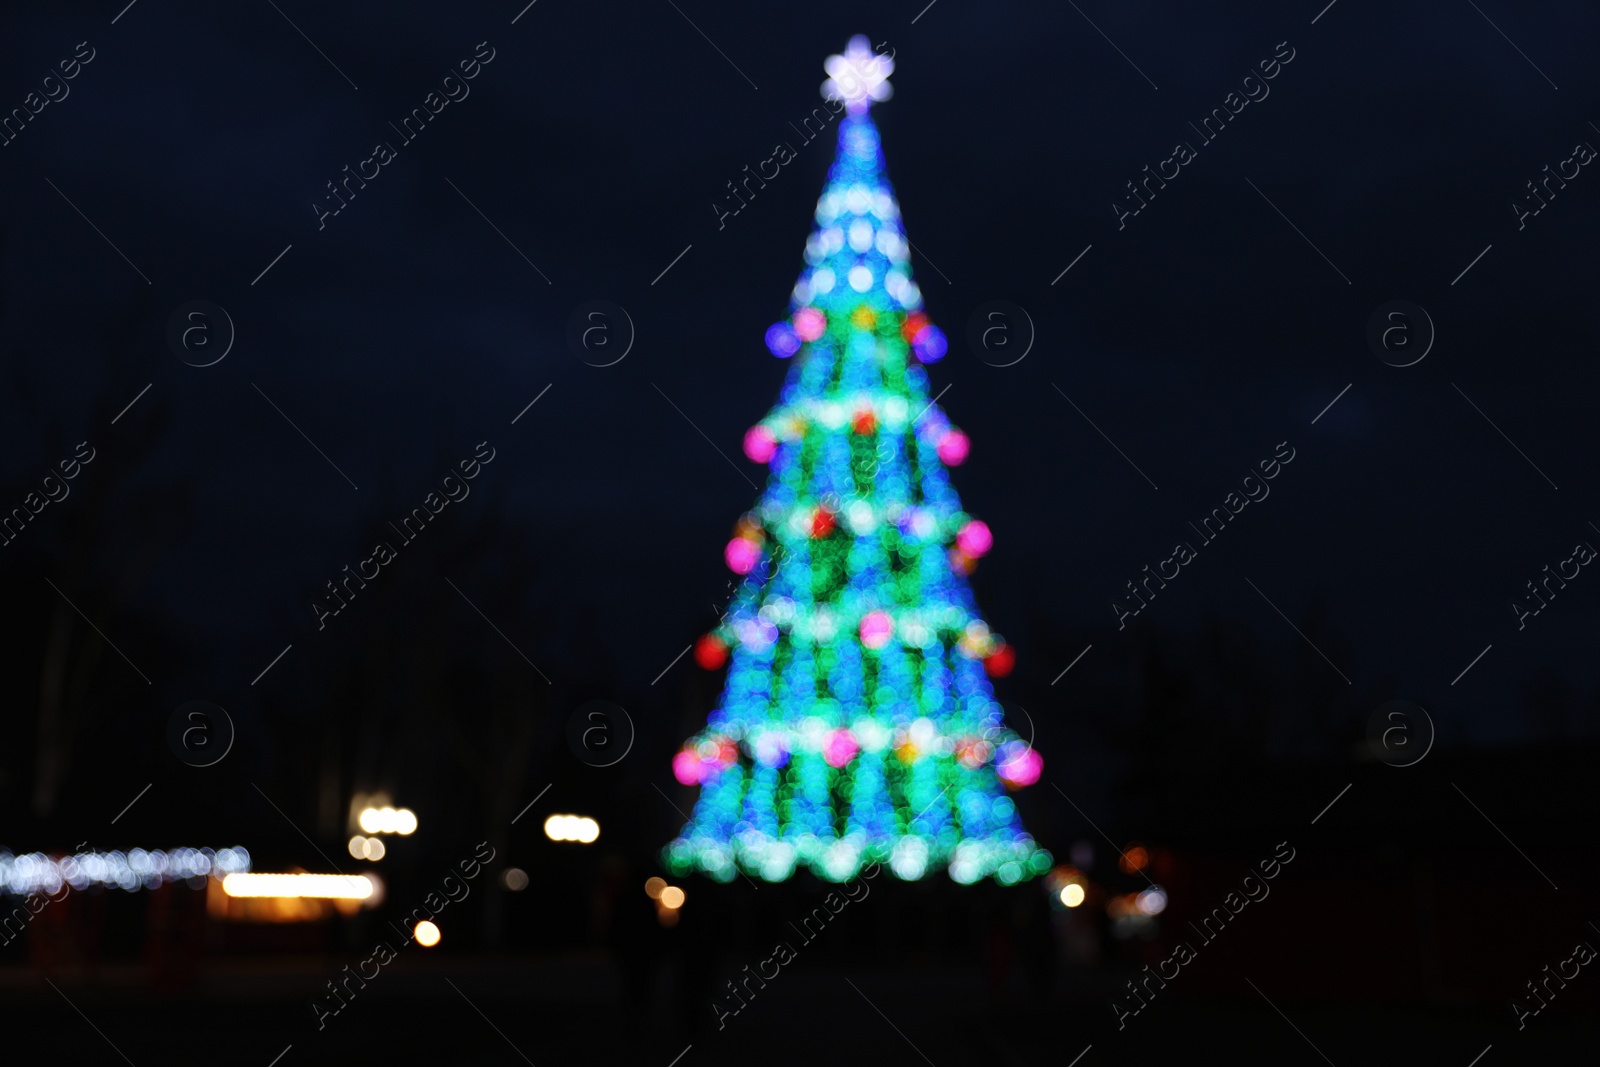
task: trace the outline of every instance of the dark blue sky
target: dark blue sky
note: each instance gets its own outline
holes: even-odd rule
[[[1186,642],[1222,628],[1256,633],[1267,670],[1310,653],[1286,615],[1334,661],[1317,684],[1348,690],[1349,715],[1395,695],[1429,706],[1446,745],[1528,740],[1557,728],[1526,712],[1530,682],[1552,680],[1592,707],[1599,579],[1582,574],[1519,633],[1510,600],[1596,530],[1592,259],[1600,199],[1586,167],[1520,228],[1511,203],[1596,131],[1593,10],[1461,4],[1247,4],[1220,13],[1190,5],[840,4],[790,10],[712,3],[601,5],[496,3],[217,6],[143,1],[117,15],[122,4],[12,5],[0,14],[0,105],[15,107],[85,40],[95,57],[0,155],[0,362],[36,393],[10,392],[3,453],[8,508],[85,437],[100,451],[85,473],[123,503],[112,522],[57,504],[41,541],[76,531],[94,544],[87,583],[129,582],[108,631],[137,663],[141,620],[159,620],[182,653],[151,662],[157,701],[256,699],[247,683],[290,642],[269,681],[311,699],[372,618],[425,610],[380,586],[319,635],[310,606],[325,582],[370,553],[374,529],[411,508],[483,440],[497,457],[439,522],[502,522],[545,571],[508,627],[547,674],[606,657],[623,686],[645,688],[725,601],[721,544],[757,495],[712,445],[759,483],[738,441],[774,400],[784,369],[764,351],[762,331],[785,311],[833,143],[818,139],[720,230],[712,205],[818,104],[822,59],[858,31],[896,50],[895,98],[876,110],[928,311],[954,342],[932,381],[975,449],[954,484],[997,538],[974,582],[981,607],[1021,653],[1016,681],[1049,695],[1048,719],[1084,713],[1071,686],[1110,687],[1126,641],[1110,604],[1284,440],[1297,458],[1134,623]],[[225,306],[239,333],[229,357],[208,369],[185,366],[163,340],[172,310],[194,298]],[[626,307],[638,339],[619,365],[586,366],[564,339],[572,310],[596,298]],[[1419,365],[1386,366],[1366,346],[1368,316],[1395,298],[1426,308],[1438,338]],[[988,366],[963,341],[974,310],[997,298],[1027,309],[1038,338],[1020,365]],[[483,41],[494,58],[411,144],[391,129]],[[313,205],[385,140],[398,156],[320,231]],[[1294,55],[1209,144],[1193,129],[1268,59]],[[1197,153],[1138,215],[1119,220],[1115,205],[1182,140]],[[17,545],[4,565],[9,586],[59,574],[45,545]],[[1089,642],[1095,649],[1053,690],[1047,684]],[[114,427],[109,420],[149,382],[152,388]]]

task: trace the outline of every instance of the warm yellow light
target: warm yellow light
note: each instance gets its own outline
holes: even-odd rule
[[[230,897],[268,897],[366,900],[375,892],[374,883],[364,875],[349,876],[332,874],[235,872],[226,876],[222,883],[223,892]]]
[[[416,942],[424,947],[432,947],[438,944],[441,938],[441,933],[437,925],[430,921],[423,920],[414,926],[414,935]]]
[[[397,809],[387,805],[380,808],[365,807],[358,815],[358,824],[365,834],[390,833],[397,833],[401,835],[410,835],[416,831],[418,824],[417,816],[409,809],[403,808]]]
[[[588,817],[556,814],[547,818],[544,824],[544,831],[549,839],[555,841],[575,841],[586,844],[594,842],[598,838],[600,831],[597,821]]]
[[[650,899],[654,900],[659,898],[662,892],[667,886],[665,880],[659,877],[650,877],[646,882],[644,886],[644,890],[646,894]]]
[[[1085,892],[1082,886],[1076,883],[1070,883],[1061,890],[1060,898],[1065,907],[1072,908],[1080,906],[1085,898]]]
[[[354,858],[375,861],[383,859],[386,853],[386,847],[380,838],[374,837],[370,838],[355,834],[350,840],[347,847],[349,852]]]
[[[670,910],[676,910],[684,904],[686,896],[681,888],[669,885],[662,889],[658,898],[661,905]]]

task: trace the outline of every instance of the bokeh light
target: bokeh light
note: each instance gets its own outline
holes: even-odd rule
[[[1168,902],[1167,894],[1159,887],[1153,887],[1139,893],[1135,900],[1135,905],[1138,911],[1149,916],[1160,915],[1165,909]]]
[[[365,837],[361,835],[355,835],[350,838],[347,847],[350,855],[355,858],[374,862],[383,859],[386,854],[386,847],[382,840],[376,837]]]
[[[547,818],[544,824],[544,832],[551,841],[574,842],[589,844],[598,839],[600,829],[597,821],[588,817],[556,814]]]
[[[274,897],[366,900],[374,895],[375,885],[367,875],[342,875],[338,874],[237,872],[225,876],[222,883],[223,892],[232,897]]]
[[[365,834],[391,833],[410,836],[417,829],[418,823],[415,814],[406,808],[397,809],[389,806],[379,808],[367,807],[360,811],[357,822]]]
[[[765,337],[766,344],[773,355],[779,358],[786,358],[793,355],[799,349],[801,341],[788,323],[778,323],[770,327],[767,331]]]
[[[152,889],[173,881],[223,877],[229,873],[250,871],[251,858],[246,848],[236,846],[220,849],[179,847],[171,850],[87,851],[57,858],[36,852],[16,855],[0,848],[0,890],[17,896],[54,895],[65,885],[77,890],[99,886],[132,892],[142,889]]]

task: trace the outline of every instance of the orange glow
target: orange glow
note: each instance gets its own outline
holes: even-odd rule
[[[1125,873],[1132,874],[1143,870],[1149,865],[1149,853],[1141,844],[1133,843],[1125,850],[1119,860],[1119,867]]]
[[[288,874],[267,876],[273,879],[291,879],[286,883],[253,881],[249,879],[227,883],[226,879],[209,879],[206,892],[206,910],[213,918],[228,922],[264,923],[301,923],[328,920],[336,914],[350,916],[380,903],[383,895],[382,882],[373,875],[352,876]],[[326,886],[317,884],[316,879],[331,879],[339,895],[323,895]],[[291,895],[274,895],[286,889]]]
[[[418,944],[424,947],[433,947],[441,941],[441,933],[437,925],[430,921],[423,920],[415,925],[413,933]]]
[[[1137,906],[1138,893],[1130,893],[1114,897],[1107,902],[1106,910],[1108,915],[1115,919],[1140,913]]]

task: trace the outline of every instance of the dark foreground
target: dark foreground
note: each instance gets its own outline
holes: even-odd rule
[[[1242,996],[1194,998],[1172,985],[1117,1030],[1111,977],[1060,975],[1042,997],[1019,978],[998,995],[982,969],[864,963],[858,967],[800,966],[785,970],[719,1027],[711,1005],[688,996],[682,976],[670,964],[654,968],[647,982],[625,982],[604,954],[562,956],[483,958],[420,955],[397,959],[319,1028],[311,996],[339,973],[331,959],[309,957],[209,964],[195,986],[178,993],[151,990],[140,968],[105,967],[91,983],[85,975],[10,968],[0,973],[0,999],[8,1013],[8,1060],[36,1056],[67,1064],[177,1064],[198,1061],[266,1065],[386,1063],[501,1064],[639,1063],[659,1067],[748,1062],[810,1064],[833,1062],[1048,1064],[1156,1063],[1166,1060],[1288,1064],[1523,1064],[1566,1060],[1595,1046],[1593,1008],[1555,1003],[1519,1031],[1508,1007],[1381,1006],[1359,1003],[1363,990],[1351,988],[1348,1002],[1268,1001],[1239,976]]]

